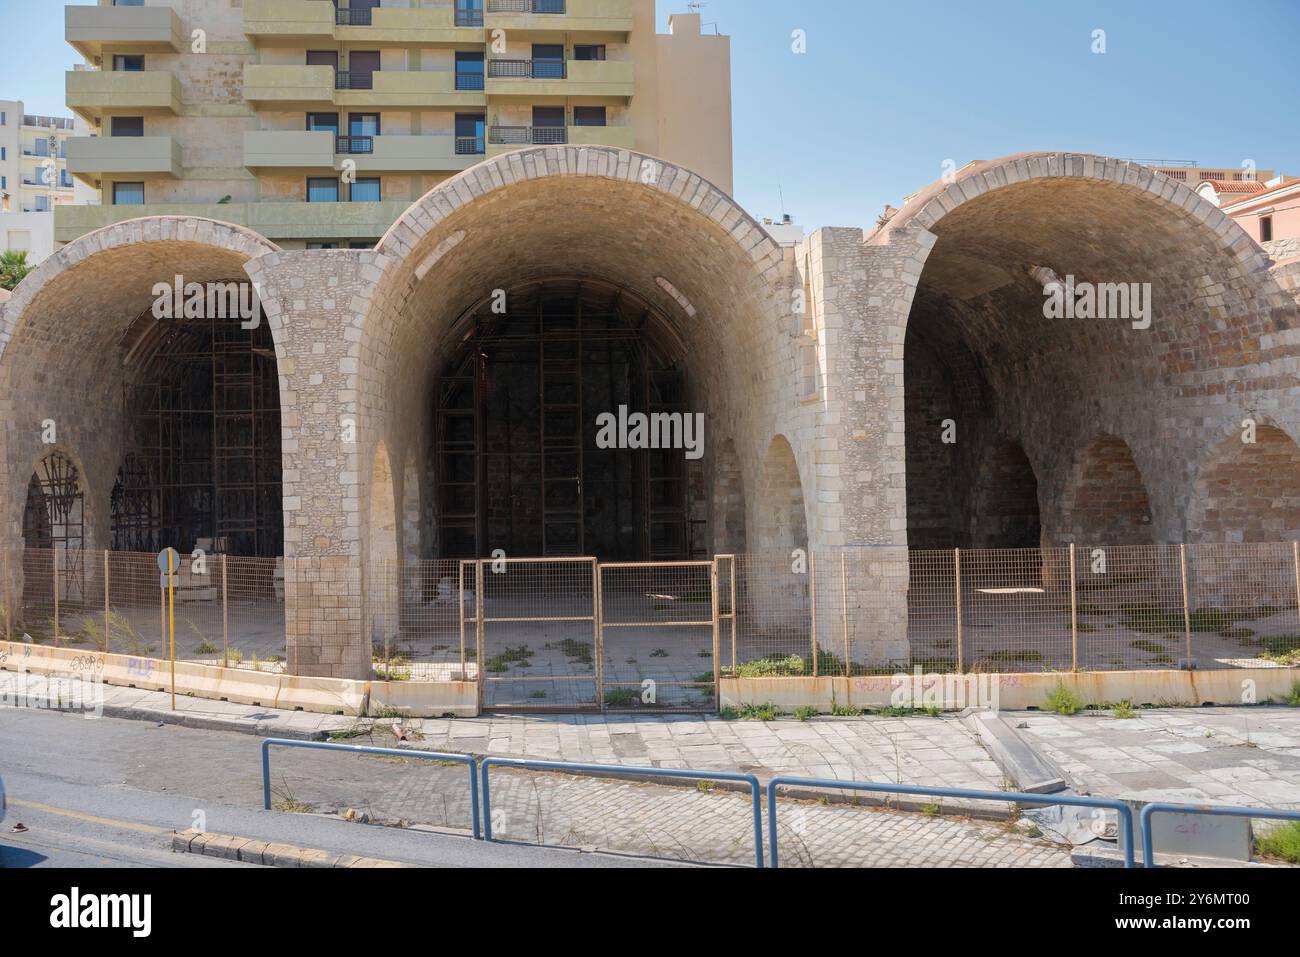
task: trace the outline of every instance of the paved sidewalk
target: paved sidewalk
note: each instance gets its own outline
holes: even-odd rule
[[[803,723],[793,717],[771,722],[729,721],[710,716],[684,715],[649,717],[630,715],[487,715],[477,718],[416,719],[408,723],[423,736],[405,746],[462,753],[605,764],[751,772],[763,778],[778,774],[825,778],[883,781],[1003,790],[1003,775],[977,740],[956,716],[820,718]],[[368,743],[353,736],[375,724],[369,720],[249,706],[181,696],[173,713],[168,693],[104,686],[104,714],[213,730],[239,731],[271,737],[320,739],[339,734],[344,742]],[[34,675],[18,675],[30,695],[45,695],[45,678]],[[393,740],[384,733],[381,745],[390,746]],[[380,722],[382,732],[391,722]]]
[[[1035,714],[1007,715],[1027,741],[1066,773],[1075,787],[1097,795],[1145,800],[1300,808],[1300,709],[1269,706],[1138,711],[1134,719],[1117,719],[1107,714],[1088,713],[1069,717]]]

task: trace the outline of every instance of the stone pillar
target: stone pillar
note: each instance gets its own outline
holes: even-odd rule
[[[833,593],[842,600],[847,582],[849,654],[855,665],[877,668],[906,662],[910,654],[907,636],[907,599],[908,577],[904,414],[904,336],[914,290],[933,236],[928,233],[898,237],[890,246],[865,246],[861,229],[821,229],[808,238],[813,303],[818,311],[826,378],[826,399],[819,423],[815,451],[818,515],[814,546],[831,554],[846,553],[845,567],[819,569],[819,594],[826,594],[821,582],[831,574]],[[830,624],[843,632],[842,620]]]
[[[365,544],[363,532],[361,463],[367,461],[367,423],[359,403],[358,378],[362,325],[379,272],[379,253],[351,251],[271,252],[251,261],[246,268],[258,289],[266,319],[277,333],[277,354],[281,383],[285,560],[285,611],[288,671],[293,674],[363,680],[371,677],[371,642],[364,626]]]

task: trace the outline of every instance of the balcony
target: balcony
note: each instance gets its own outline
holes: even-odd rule
[[[633,0],[486,0],[485,26],[489,29],[501,28],[514,31],[533,32],[560,31],[575,32],[628,33],[633,29]]]
[[[629,125],[609,126],[569,126],[565,127],[517,126],[504,126],[499,125],[488,128],[488,155],[493,156],[516,149],[539,145],[589,145],[631,149],[635,147],[635,129]]]
[[[315,65],[272,65],[250,64],[245,67],[244,92],[245,99],[256,108],[268,108],[288,110],[307,110],[333,107],[335,102],[335,71],[331,66]]]
[[[457,11],[450,6],[405,8],[381,6],[371,9],[354,9],[342,8],[337,11],[336,39],[343,43],[362,43],[369,47],[430,45],[449,43],[483,43],[481,15],[476,25],[471,21],[475,18],[465,16],[467,11]]]
[[[304,46],[314,42],[333,42],[335,38],[335,23],[334,4],[328,0],[244,0],[244,33],[254,46],[282,46],[291,47]]]
[[[244,31],[250,42],[259,47],[302,47],[317,43],[363,43],[368,47],[431,45],[443,43],[482,43],[483,16],[466,16],[473,11],[456,11],[452,6],[403,8],[382,6],[371,9],[350,7],[344,4],[337,9],[329,0],[245,0]]]
[[[474,137],[456,137],[449,134],[438,135],[358,137],[340,137],[339,145],[351,147],[351,153],[344,154],[355,162],[357,173],[394,173],[453,172],[467,169],[484,158],[484,140]]]
[[[274,241],[289,240],[321,240],[328,241],[380,237],[409,207],[409,202],[337,203],[275,202],[218,204],[150,204],[134,206],[59,205],[55,212],[55,242],[67,243],[97,229],[135,218],[154,216],[188,216],[208,218],[247,227]]]
[[[489,145],[493,147],[504,146],[515,148],[531,145],[562,145],[568,142],[568,128],[563,126],[552,127],[532,126],[504,126],[494,125],[489,128]]]
[[[145,178],[161,177],[180,178],[182,173],[181,150],[179,143],[169,136],[119,137],[76,137],[69,141],[68,170],[78,178],[91,183],[107,175],[128,174]]]
[[[188,46],[179,18],[172,8],[160,6],[66,6],[65,11],[65,40],[87,59],[93,61],[115,54],[176,53]]]
[[[100,119],[105,111],[130,111],[141,115],[176,114],[181,112],[181,90],[179,81],[173,73],[160,71],[131,72],[87,71],[70,71],[66,75],[67,104],[75,112],[89,121]]]
[[[430,108],[484,106],[485,96],[481,90],[458,89],[457,74],[451,71],[381,71],[363,74],[340,72],[338,88],[333,98],[339,107]]]
[[[634,92],[635,69],[632,61],[621,61],[488,59],[486,92],[491,97],[514,96],[531,98],[548,96],[571,97],[631,97]]]
[[[278,172],[334,169],[334,147],[335,133],[328,131],[282,131],[258,130],[244,132],[244,165],[251,170],[273,170]]]

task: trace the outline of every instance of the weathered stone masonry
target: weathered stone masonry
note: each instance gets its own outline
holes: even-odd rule
[[[287,628],[291,672],[359,678],[369,676],[372,623],[397,596],[369,580],[373,558],[435,555],[427,472],[431,390],[459,317],[496,290],[561,275],[618,284],[668,318],[687,348],[691,407],[706,412],[709,434],[700,487],[711,491],[705,512],[713,552],[834,548],[862,554],[851,588],[854,659],[880,663],[906,657],[908,545],[980,547],[1038,534],[1042,543],[1142,543],[1255,539],[1300,534],[1296,464],[1299,264],[1273,264],[1233,223],[1185,188],[1135,165],[1093,156],[1034,153],[973,166],[921,192],[881,229],[820,229],[795,248],[779,248],[756,222],[707,181],[661,160],[615,149],[550,147],[500,155],[439,186],[412,207],[373,251],[286,251],[236,226],[180,217],[133,221],[87,236],[56,254],[22,284],[0,314],[0,455],[6,463],[3,542],[20,545],[26,476],[49,448],[39,441],[40,422],[53,417],[60,425],[58,446],[79,463],[87,494],[88,547],[103,547],[124,422],[116,358],[124,329],[148,307],[153,284],[179,273],[196,282],[246,273],[259,289],[280,369]],[[1042,288],[1033,271],[1044,268],[1092,282],[1151,282],[1155,315],[1147,331],[1117,320],[1051,324],[1041,316]],[[942,419],[956,420],[958,445],[935,444]],[[1240,444],[1241,422],[1253,418],[1261,425],[1258,445]],[[1273,482],[1242,496],[1264,474]]]

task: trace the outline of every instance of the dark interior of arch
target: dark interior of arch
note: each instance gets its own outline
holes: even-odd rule
[[[936,240],[923,269],[906,330],[904,362],[909,543],[914,548],[991,547],[1012,543],[1038,545],[1040,533],[1027,491],[1033,475],[1041,489],[1063,490],[1078,442],[1095,432],[1100,409],[1144,407],[1157,392],[1187,373],[1189,356],[1204,356],[1190,341],[1209,314],[1201,293],[1211,284],[1223,290],[1223,308],[1233,322],[1249,311],[1235,266],[1212,232],[1145,193],[1073,178],[1055,178],[1005,186],[958,206],[934,224]],[[1080,283],[1152,283],[1152,328],[1139,331],[1128,319],[1046,319],[1044,277],[1051,274]],[[1072,531],[1094,541],[1106,536],[1116,523],[1093,511],[1094,525]],[[1000,500],[988,482],[997,470],[1009,470]],[[1226,348],[1210,361],[1232,364],[1244,360]],[[945,419],[956,427],[955,445],[941,441]],[[1058,514],[1065,503],[1043,500],[1043,514]],[[1022,451],[1013,457],[1008,442]]]
[[[258,317],[254,328],[244,328],[240,318],[157,319],[147,312],[130,326],[122,341],[127,443],[111,498],[112,545],[115,550],[155,551],[171,545],[185,553],[197,547],[235,556],[277,557],[283,553],[283,523],[279,381],[273,341],[268,325]]]
[[[686,414],[689,409],[686,351],[669,321],[627,289],[601,281],[559,277],[511,287],[502,300],[487,299],[461,317],[446,340],[454,344],[435,367],[427,481],[432,491],[432,537],[440,558],[490,557],[499,548],[511,557],[594,556],[607,560],[681,559],[706,553],[703,470],[680,449],[613,449],[599,447],[597,417],[604,413]]]

